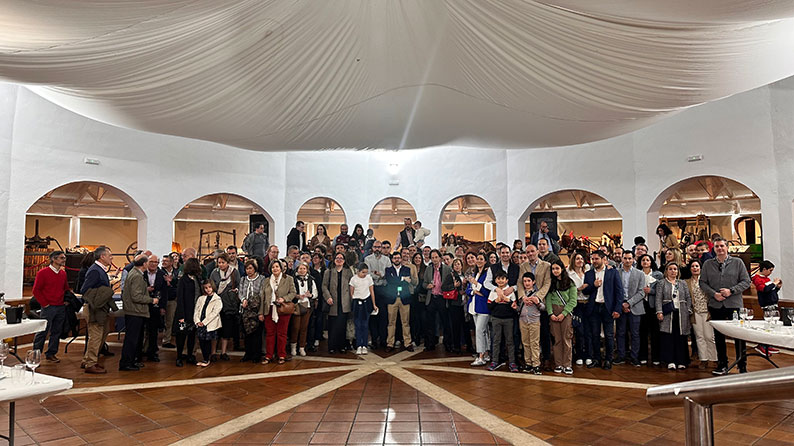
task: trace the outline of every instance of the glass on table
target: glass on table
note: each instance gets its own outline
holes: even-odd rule
[[[753,310],[752,308],[748,308],[746,309],[747,315],[747,319],[749,320],[753,320],[754,315]]]
[[[780,314],[779,310],[775,309],[771,310],[771,319],[773,327],[773,329],[775,328],[780,318]]]
[[[4,360],[8,357],[9,351],[9,347],[8,343],[1,341],[0,342],[0,376],[5,376],[4,365]]]
[[[26,363],[27,367],[31,369],[32,373],[31,385],[35,383],[35,369],[40,365],[41,361],[41,350],[38,349],[28,350],[26,357]]]
[[[16,364],[11,371],[11,378],[12,380],[21,382],[24,378],[26,369],[26,365],[24,364]]]

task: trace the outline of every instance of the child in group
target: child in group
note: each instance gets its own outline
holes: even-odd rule
[[[360,355],[367,354],[368,334],[368,327],[370,314],[374,312],[377,314],[378,309],[375,303],[374,292],[374,283],[372,278],[368,273],[368,268],[367,264],[362,262],[358,264],[356,274],[351,278],[349,283],[353,309],[353,317],[355,328],[356,346],[356,354]]]
[[[545,303],[536,296],[534,288],[535,284],[535,277],[533,273],[528,271],[522,277],[523,286],[526,294],[511,305],[519,312],[519,326],[526,364],[524,370],[537,375],[541,375],[540,348],[539,344],[540,340],[540,315],[546,310]]]
[[[218,332],[221,327],[221,320],[220,315],[223,305],[220,297],[215,291],[215,287],[214,282],[205,279],[202,283],[202,288],[203,294],[197,299],[193,318],[196,322],[197,334],[203,358],[203,362],[198,362],[196,366],[205,367],[210,366],[210,359],[215,347],[215,343],[218,337]]]
[[[494,274],[493,282],[497,285],[491,292],[488,299],[488,306],[493,333],[492,344],[494,349],[498,350],[501,343],[502,335],[505,339],[505,346],[507,350],[509,363],[509,370],[512,372],[519,372],[518,368],[515,362],[515,355],[513,339],[513,318],[516,310],[512,307],[516,299],[516,292],[506,295],[505,291],[509,288],[507,274],[501,270]],[[488,367],[489,372],[497,369],[499,365],[496,359],[499,355],[493,354],[494,359]]]
[[[770,260],[763,260],[759,266],[759,272],[752,277],[752,282],[757,291],[758,302],[762,309],[769,307],[775,308],[779,301],[779,292],[782,286],[782,280],[778,278],[773,279],[770,277],[776,266]],[[779,353],[779,349],[766,345],[760,344],[755,347],[756,350],[765,355],[775,354]]]
[[[415,231],[414,236],[414,244],[418,247],[423,247],[425,238],[430,235],[431,231],[429,229],[422,227],[422,222],[417,220],[413,225]]]

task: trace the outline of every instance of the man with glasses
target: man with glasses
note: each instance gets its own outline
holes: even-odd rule
[[[385,290],[387,283],[385,274],[387,269],[392,263],[389,256],[391,245],[387,242],[374,241],[372,249],[372,253],[364,259],[374,283],[375,301],[378,308],[382,310],[377,314],[370,317],[369,329],[372,342],[372,349],[376,349],[379,347],[386,347],[388,331],[388,317]]]
[[[65,268],[66,256],[63,251],[54,251],[49,256],[49,266],[37,272],[33,288],[33,295],[41,306],[41,317],[47,320],[46,330],[36,333],[33,344],[34,349],[43,350],[44,343],[49,330],[49,345],[45,355],[47,361],[55,363],[61,362],[56,355],[58,353],[60,336],[62,331],[66,316],[64,301],[64,295],[69,289]]]

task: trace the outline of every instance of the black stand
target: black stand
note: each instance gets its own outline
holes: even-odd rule
[[[0,438],[5,439],[8,441],[9,446],[14,446],[14,439],[15,433],[14,435],[15,425],[15,402],[11,400],[9,407],[9,429],[8,436],[0,435]]]
[[[763,358],[766,360],[776,368],[780,367],[772,361],[767,348],[767,354],[755,353],[747,353],[746,348],[746,340],[734,339],[734,341],[736,348],[736,360],[728,366],[728,373],[742,361],[746,362],[747,358],[751,356],[755,356]],[[746,368],[744,370],[740,370],[740,373],[747,373]],[[768,346],[763,344],[758,344],[760,345],[768,348]]]

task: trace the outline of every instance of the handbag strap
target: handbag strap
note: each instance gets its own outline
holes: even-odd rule
[[[555,290],[556,293],[559,299],[562,301],[563,305],[563,306],[567,306],[567,303],[565,299],[564,299],[559,291],[560,290]]]

